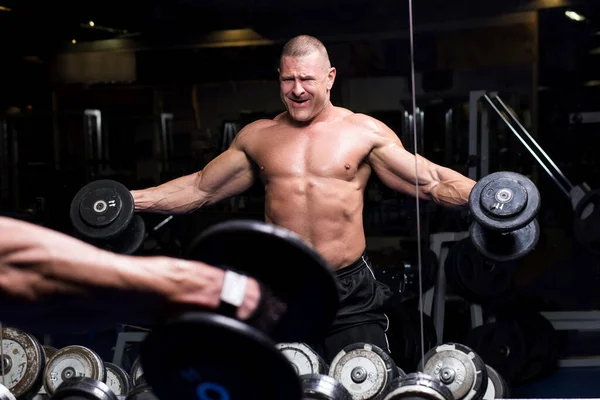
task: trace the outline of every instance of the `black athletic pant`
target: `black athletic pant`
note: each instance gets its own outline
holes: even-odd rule
[[[351,344],[362,342],[375,345],[390,353],[386,332],[388,328],[389,321],[383,310],[384,305],[391,296],[391,291],[388,286],[376,280],[367,256],[364,252],[361,257],[352,264],[337,271],[336,276],[341,303],[337,316],[327,336],[319,343],[312,343],[311,347],[321,355],[329,365],[335,356],[345,347]]]

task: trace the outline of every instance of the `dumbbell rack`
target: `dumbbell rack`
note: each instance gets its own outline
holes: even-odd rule
[[[112,363],[122,367],[123,358],[127,344],[132,343],[139,343],[143,342],[147,335],[148,331],[142,328],[137,328],[142,331],[138,332],[118,332],[117,339],[114,351]],[[122,327],[128,326],[127,324]],[[136,328],[138,327],[131,327]]]
[[[445,263],[449,248],[453,243],[468,237],[469,232],[443,232],[430,235],[430,248],[436,255],[439,262],[437,279],[435,286],[425,293],[423,297],[423,312],[432,317],[436,331],[438,344],[442,344],[444,340],[444,323],[446,302],[461,299],[456,296],[448,296],[446,286]],[[572,331],[600,332],[600,311],[569,311],[565,312],[544,312],[540,313],[553,325],[555,330]],[[560,359],[558,363],[559,367],[600,367],[600,356],[591,356],[589,357],[577,357]],[[471,329],[484,324],[482,307],[477,304],[470,304],[470,319]]]

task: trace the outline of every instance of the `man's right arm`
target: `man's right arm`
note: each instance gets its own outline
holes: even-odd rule
[[[248,135],[260,125],[261,121],[257,121],[241,130],[235,138],[228,149],[210,162],[202,171],[175,179],[155,187],[143,190],[135,190],[131,192],[134,198],[136,211],[143,211],[170,214],[183,214],[192,212],[205,205],[211,205],[228,198],[242,193],[251,187],[255,180],[255,174],[251,161],[245,153],[244,148]]]
[[[46,332],[90,329],[116,323],[150,324],[163,317],[184,311],[217,309],[225,275],[222,269],[197,262],[161,257],[139,257],[119,255],[102,250],[58,232],[22,221],[0,217],[0,321],[26,329],[39,330]],[[248,319],[256,309],[260,298],[260,289],[255,279],[249,279],[243,303],[238,309],[237,318]]]

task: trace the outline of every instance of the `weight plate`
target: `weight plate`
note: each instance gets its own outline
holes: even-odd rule
[[[530,253],[538,243],[540,232],[537,220],[533,220],[527,225],[517,230],[503,233],[496,232],[485,229],[479,224],[474,222],[470,228],[470,233],[471,241],[480,253],[490,260],[501,262],[507,262],[519,259]]]
[[[503,399],[509,398],[509,392],[508,387],[505,381],[502,377],[498,372],[488,365],[486,365],[486,368],[488,376],[488,384],[486,392],[483,398],[484,400],[488,400]]]
[[[276,399],[301,400],[301,388],[298,376],[287,358],[276,348],[276,344],[261,332],[238,320],[214,313],[187,313],[156,326],[146,337],[141,346],[140,359],[143,365],[144,377],[158,398],[165,399],[190,400],[213,398],[236,400],[257,399]],[[220,347],[214,343],[223,343]]]
[[[397,377],[398,371],[396,366],[390,356],[377,346],[365,343],[357,343],[345,347],[336,355],[331,364],[329,371],[329,375],[343,384],[355,400],[363,400],[372,399],[381,394],[392,380]]]
[[[15,328],[7,327],[2,328],[2,352],[1,359],[3,374],[0,380],[14,395],[20,399],[29,399],[36,395],[42,383],[45,360],[45,356],[41,346],[35,337],[25,332]]]
[[[103,382],[87,377],[81,376],[77,376],[64,381],[56,388],[56,390],[52,396],[52,400],[118,400],[118,398],[108,386]]]
[[[527,343],[524,335],[517,321],[510,316],[505,317],[501,316],[497,316],[496,321],[478,326],[470,331],[465,344],[474,350],[488,366],[491,366],[510,381],[513,381],[519,378],[527,360]]]
[[[517,378],[519,383],[531,381],[535,380],[550,373],[556,368],[559,355],[559,340],[557,332],[549,321],[542,314],[535,312],[525,312],[517,314],[517,322],[525,339],[527,351],[527,355],[525,363]]]
[[[42,347],[45,355],[46,357],[46,361],[48,361],[58,350],[58,349],[52,346],[47,345],[43,345]]]
[[[56,353],[57,349],[51,346],[47,345],[43,345],[42,347],[45,355],[45,363],[44,368],[46,367],[45,366],[54,354]],[[39,395],[45,395],[47,394],[43,385],[43,377],[40,379],[42,379],[39,391],[38,392]],[[38,399],[33,399],[36,400]]]
[[[86,185],[78,191],[71,202],[70,213],[71,222],[77,234],[87,239],[108,239],[117,235],[126,229],[134,215],[134,200],[129,190],[118,182],[111,180],[97,180]]]
[[[443,400],[454,400],[451,391],[438,380],[432,376],[419,372],[408,374],[406,377],[394,380],[388,389],[381,398],[385,400],[414,399]]]
[[[586,194],[580,201],[575,208],[573,224],[573,229],[576,240],[587,250],[594,254],[600,254],[600,190],[595,190]]]
[[[137,386],[127,395],[126,400],[159,400],[153,392],[150,386],[146,384],[142,384]]]
[[[482,398],[487,388],[487,373],[484,362],[473,350],[464,345],[456,343],[446,343],[438,346],[430,350],[419,364],[419,371],[432,376],[440,380],[440,382],[449,388],[453,396],[457,400],[461,399],[470,400],[478,400]]]
[[[423,320],[423,327],[424,349],[422,350],[420,326],[421,313],[418,309],[418,298],[409,300],[405,300],[400,296],[394,296],[388,302],[385,309],[385,312],[389,320],[389,327],[386,334],[389,342],[389,347],[393,350],[391,355],[396,365],[406,371],[415,371],[423,353],[428,351],[437,344],[437,336],[433,320],[431,317],[424,313],[422,314]]]
[[[398,366],[398,371],[397,375],[399,378],[403,378],[407,376],[407,375],[404,370],[403,370],[399,367]]]
[[[339,294],[335,278],[331,269],[319,253],[295,233],[284,228],[259,221],[245,220],[233,220],[211,226],[193,240],[186,254],[187,258],[204,262],[210,265],[225,266],[253,277],[269,288],[277,298],[287,306],[285,311],[269,336],[277,343],[288,342],[310,342],[325,335],[336,317],[339,306]],[[294,275],[293,280],[288,276],[291,271]]]
[[[124,231],[108,240],[95,242],[96,246],[118,254],[125,254],[130,255],[136,253],[143,243],[146,231],[145,230],[145,223],[141,215],[135,214],[127,228]]]
[[[445,270],[447,279],[461,296],[467,300],[479,304],[487,304],[501,301],[512,290],[515,265],[511,263],[502,263],[485,258],[475,247],[468,237],[455,243],[450,249],[445,262]]]
[[[302,387],[302,400],[352,400],[353,398],[346,388],[339,382],[330,376],[319,374],[310,374],[301,376],[300,379]]]
[[[277,347],[286,357],[292,364],[298,375],[303,375],[322,374],[326,373],[326,365],[324,361],[314,350],[304,343],[278,343]]]
[[[141,379],[143,376],[143,371],[141,362],[139,357],[137,357],[132,365],[130,372],[130,376],[131,376],[133,382],[133,386],[138,386],[141,382],[142,384]]]
[[[57,351],[49,361],[46,367],[44,381],[44,385],[46,392],[52,395],[60,384],[65,381],[77,377],[87,377],[102,382],[106,382],[106,370],[103,361],[96,353],[89,349],[82,346],[73,345],[64,347]]]
[[[115,394],[119,396],[126,396],[132,388],[132,384],[131,379],[129,375],[126,371],[117,365],[109,362],[104,362],[106,369],[106,383]]]
[[[487,229],[502,232],[507,232],[522,228],[531,222],[539,212],[540,206],[540,195],[537,188],[530,179],[518,173],[503,171],[490,174],[479,180],[472,189],[469,198],[469,205],[473,218]]]
[[[0,400],[16,400],[16,398],[12,392],[5,386],[1,384],[0,385]]]

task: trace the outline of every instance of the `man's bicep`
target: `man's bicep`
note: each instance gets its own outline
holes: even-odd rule
[[[382,124],[378,133],[376,142],[370,154],[368,160],[374,171],[386,186],[398,191],[414,195],[416,183],[420,187],[431,185],[434,180],[432,169],[432,163],[420,156],[407,151],[398,137],[393,131]],[[424,193],[420,191],[420,196],[425,197]]]
[[[254,182],[255,178],[255,173],[251,161],[245,153],[234,145],[227,150],[208,163],[206,167],[200,172],[200,177],[198,187],[206,196],[209,204],[213,204],[224,199],[240,194],[250,188]]]

